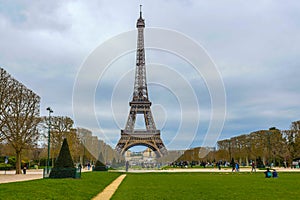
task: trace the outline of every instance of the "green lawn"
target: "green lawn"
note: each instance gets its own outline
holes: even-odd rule
[[[31,181],[21,182],[12,183],[0,184],[0,199],[20,199],[24,200],[29,199],[80,199],[90,199],[96,195],[100,192],[109,184],[116,178],[121,174],[119,173],[97,172],[90,172],[86,173],[82,173],[82,179],[43,179]]]
[[[160,199],[185,199],[243,199],[298,199],[300,195],[299,185],[300,183],[300,173],[279,173],[279,178],[275,179],[265,179],[263,173],[206,173],[128,173],[126,177],[113,197],[114,200],[119,199],[125,200]],[[100,192],[110,183],[122,173],[104,172],[90,172],[88,173],[83,173],[81,179],[45,179],[14,183],[0,184],[0,199],[81,199],[90,199]]]
[[[299,184],[300,186],[300,173],[279,173],[279,178],[275,178],[265,179],[263,173],[233,173],[156,173],[134,174],[129,173],[122,183],[112,199],[116,200],[121,199],[131,200],[132,199],[156,199],[172,199],[170,200],[179,199],[239,199],[299,199],[300,195]]]

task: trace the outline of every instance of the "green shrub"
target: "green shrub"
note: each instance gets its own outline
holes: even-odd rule
[[[93,170],[94,171],[107,171],[108,170],[106,166],[95,166]]]
[[[15,168],[15,166],[10,164],[0,163],[0,170],[11,170]]]
[[[105,167],[105,163],[104,165],[100,160],[102,160],[102,153],[100,153],[99,157],[95,164],[95,168],[94,166],[93,171],[107,171],[108,170],[106,166]]]
[[[51,178],[75,178],[76,174],[76,168],[54,168],[51,170],[50,177]]]
[[[16,160],[15,156],[9,156],[8,159],[8,163],[6,164],[12,164],[10,165],[15,166],[16,162]],[[0,165],[1,163],[5,164],[5,157],[7,156],[0,156]]]

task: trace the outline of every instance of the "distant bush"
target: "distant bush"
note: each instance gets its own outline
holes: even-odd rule
[[[94,171],[107,171],[108,169],[107,168],[101,161],[97,160],[95,164],[95,166],[93,170]]]
[[[98,159],[95,164],[95,168],[94,166],[93,171],[106,171],[108,170],[105,164],[103,162],[102,164],[103,157],[102,153],[100,153]]]
[[[8,159],[8,163],[6,164],[12,164],[10,165],[15,166],[16,162],[15,156],[9,156]],[[5,164],[5,156],[0,156],[0,165],[1,163]]]
[[[10,164],[0,163],[0,170],[10,170],[15,169],[15,166]]]
[[[76,168],[53,168],[51,171],[50,176],[48,177],[53,178],[75,178],[76,176]]]

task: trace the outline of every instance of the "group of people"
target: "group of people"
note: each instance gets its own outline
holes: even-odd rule
[[[278,178],[278,174],[276,170],[274,169],[273,169],[272,173],[268,167],[267,170],[263,173],[265,173],[265,178],[269,178],[273,177],[274,178]]]
[[[232,172],[237,171],[235,172],[239,172],[239,164],[237,161],[236,163],[232,163]]]

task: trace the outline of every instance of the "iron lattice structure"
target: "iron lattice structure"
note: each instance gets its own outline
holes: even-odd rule
[[[121,131],[121,137],[116,146],[116,150],[120,153],[123,154],[130,148],[134,146],[141,145],[146,146],[150,148],[156,153],[157,157],[163,156],[167,151],[160,136],[160,130],[157,130],[155,124],[152,114],[151,109],[151,102],[149,101],[146,77],[145,55],[144,44],[144,34],[145,22],[142,17],[142,13],[140,10],[140,17],[138,18],[136,26],[138,30],[137,48],[136,55],[136,61],[135,80],[134,85],[133,98],[131,102],[129,102],[130,110],[125,129]],[[145,130],[135,130],[136,115],[140,114],[144,116],[145,124]]]

